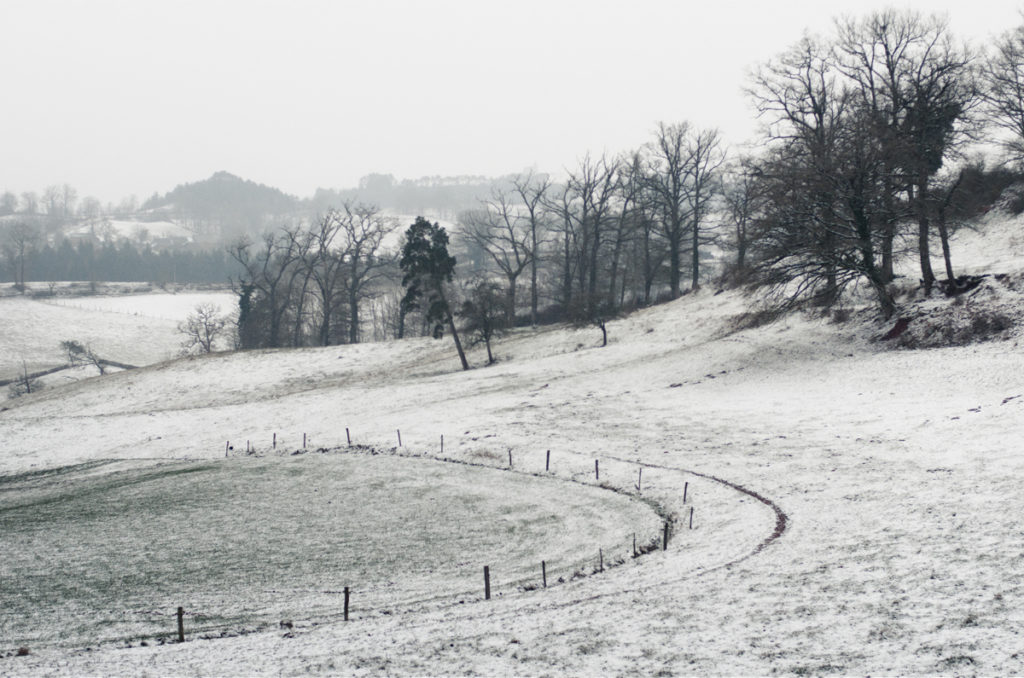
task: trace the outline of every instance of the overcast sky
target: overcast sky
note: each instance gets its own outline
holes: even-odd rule
[[[718,126],[731,144],[744,141],[754,130],[753,114],[742,90],[747,69],[781,52],[805,31],[826,32],[835,16],[886,6],[856,0],[704,1],[399,1],[91,1],[0,0],[0,191],[42,191],[48,184],[67,183],[106,202],[134,193],[141,199],[222,170],[305,197],[319,187],[350,187],[368,172],[389,172],[400,178],[462,174],[501,175],[532,167],[557,173],[588,151],[617,153],[644,144],[657,122],[688,120],[700,126]],[[920,0],[888,4],[947,13],[955,34],[979,43],[1020,23],[1019,6],[1011,0]]]

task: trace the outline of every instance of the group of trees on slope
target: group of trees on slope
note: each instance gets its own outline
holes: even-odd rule
[[[556,183],[546,175],[526,173],[494,187],[488,200],[458,216],[452,249],[467,260],[454,290],[419,288],[402,267],[396,237],[388,248],[384,241],[400,226],[363,203],[346,203],[307,227],[286,227],[265,236],[259,244],[245,239],[232,252],[246,272],[235,284],[241,299],[240,336],[242,346],[293,346],[361,340],[360,304],[375,301],[376,336],[402,336],[407,333],[435,333],[439,323],[454,334],[454,325],[438,308],[462,310],[467,323],[474,316],[488,338],[496,328],[513,326],[523,309],[522,322],[537,323],[541,316],[596,322],[626,305],[650,304],[658,287],[674,298],[682,293],[684,277],[689,274],[690,287],[699,286],[706,249],[717,240],[708,221],[725,152],[717,132],[680,124],[660,126],[653,142],[638,151],[618,157],[585,157],[564,183]],[[404,235],[407,248],[428,222],[419,218]],[[434,296],[430,304],[417,304],[419,292]],[[528,307],[520,307],[520,287],[527,293]],[[449,234],[443,229],[433,237],[443,238],[446,252]],[[491,308],[486,318],[472,312]],[[404,293],[397,283],[405,277]],[[500,318],[489,317],[500,307]]]
[[[924,293],[930,295],[938,279],[932,268],[932,241],[939,241],[947,284],[956,286],[949,234],[961,220],[983,211],[1020,174],[1008,169],[986,170],[981,162],[965,160],[969,146],[1001,128],[1011,164],[1024,158],[1024,107],[1014,93],[1024,90],[1024,26],[1003,36],[989,55],[977,54],[955,40],[944,20],[892,10],[836,22],[834,34],[826,38],[805,38],[755,71],[748,90],[765,123],[758,151],[730,159],[717,131],[680,123],[658,125],[649,144],[616,156],[584,156],[562,182],[532,171],[497,182],[478,207],[458,214],[453,249],[464,262],[443,306],[466,311],[463,324],[493,329],[553,318],[599,323],[622,309],[680,296],[709,278],[712,261],[733,280],[758,284],[787,305],[809,302],[829,307],[853,284],[870,289],[884,318],[895,312],[892,284],[902,258],[916,259]],[[348,299],[345,314],[332,314],[340,324],[357,317],[360,302],[385,300],[389,320],[380,326],[393,337],[412,331],[431,333],[448,324],[436,311],[401,304],[396,250],[379,247],[373,255],[379,276]],[[305,274],[292,273],[293,289],[316,301],[286,303],[294,329],[305,322],[301,310],[312,311],[325,303],[323,292],[310,295]],[[337,336],[337,332],[292,331],[292,345]],[[267,269],[279,272],[291,260],[293,271],[312,271],[288,253]],[[357,321],[344,336],[347,341],[360,340]],[[337,264],[340,271],[357,259],[347,253]],[[263,260],[277,247],[267,240]],[[469,309],[490,308],[484,319]],[[285,228],[279,237],[298,242]]]
[[[1009,84],[1024,85],[1024,27],[1008,34],[998,43],[996,53],[986,57],[957,42],[942,19],[891,10],[837,22],[833,35],[826,39],[807,37],[758,70],[749,91],[767,125],[762,153],[741,160],[730,203],[736,219],[744,220],[743,240],[759,279],[791,301],[810,299],[827,306],[833,304],[848,285],[864,282],[870,287],[885,318],[896,310],[890,285],[900,256],[916,256],[924,295],[930,294],[937,281],[932,266],[932,239],[938,235],[947,281],[955,281],[949,238],[952,217],[969,199],[969,178],[978,174],[977,167],[956,166],[971,142],[980,141],[989,129],[1001,126],[1022,132],[1020,99]],[[1020,147],[1020,136],[1008,140],[1009,149]],[[913,246],[901,247],[909,239]]]
[[[932,266],[934,240],[940,247],[947,285],[957,284],[949,234],[963,220],[987,208],[1001,190],[1022,177],[1014,168],[1024,160],[1024,25],[1001,36],[986,54],[958,42],[943,19],[907,11],[888,10],[837,21],[830,36],[805,38],[755,70],[747,89],[764,125],[754,150],[730,155],[717,131],[682,122],[659,124],[647,145],[619,155],[584,156],[561,180],[533,171],[495,181],[476,207],[458,213],[450,245],[461,264],[439,288],[444,307],[468,327],[489,335],[513,324],[568,319],[600,325],[620,310],[682,295],[717,275],[757,285],[783,304],[835,305],[852,285],[870,289],[884,318],[896,311],[893,283],[903,260],[915,260],[925,295],[940,282]],[[435,303],[409,297],[412,278],[402,263],[400,224],[354,196],[319,193],[321,199],[342,206],[324,209],[318,218],[235,242],[230,253],[240,272],[233,280],[239,296],[239,344],[244,347],[317,345],[457,330]],[[979,142],[998,138],[1005,151],[1006,167],[991,171],[969,155]],[[387,175],[370,175],[362,188],[372,198],[395,191],[396,183]],[[415,229],[410,228],[403,243],[408,248]],[[479,186],[469,177],[457,186]]]

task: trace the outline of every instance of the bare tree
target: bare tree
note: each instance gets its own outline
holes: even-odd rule
[[[39,211],[39,198],[37,193],[30,191],[21,193],[21,213],[29,215],[36,215]]]
[[[550,178],[546,175],[536,175],[531,171],[523,175],[517,176],[513,183],[513,188],[519,196],[529,223],[530,239],[530,302],[531,324],[536,326],[538,310],[538,266],[541,249],[545,242],[541,234],[545,232],[547,224],[545,204],[546,195],[551,186]]]
[[[0,197],[0,215],[8,215],[13,214],[17,211],[18,205],[18,198],[13,192],[5,191]]]
[[[628,273],[620,270],[620,265],[624,260],[636,228],[636,205],[642,198],[645,189],[643,179],[644,164],[640,152],[635,152],[620,158],[618,165],[618,197],[611,241],[612,252],[609,264],[608,281],[607,305],[616,308],[620,306],[625,293],[625,285]],[[617,287],[621,276],[622,288]]]
[[[84,219],[94,219],[99,217],[102,213],[102,204],[99,199],[93,196],[86,196],[81,202],[79,213]]]
[[[588,315],[600,298],[597,292],[597,282],[599,275],[602,247],[606,244],[618,188],[619,160],[610,160],[603,155],[595,161],[588,153],[581,161],[578,169],[570,173],[566,191],[563,195],[564,218],[568,227],[573,233],[574,252],[569,254],[575,258],[575,270],[579,289],[578,306]]]
[[[242,275],[234,282],[235,290],[239,297],[238,333],[240,347],[248,348],[281,347],[287,344],[285,329],[287,315],[295,313],[292,284],[296,278],[300,260],[296,246],[298,239],[286,233],[266,233],[262,239],[262,247],[256,248],[253,242],[245,238],[239,240],[229,249],[229,253],[242,267]]]
[[[304,264],[310,275],[318,295],[319,309],[317,327],[318,345],[329,346],[336,337],[336,327],[340,324],[337,317],[345,284],[344,260],[338,253],[337,240],[343,217],[337,210],[331,209],[319,218],[309,233],[311,244],[307,249]]]
[[[62,216],[62,191],[61,186],[54,184],[47,186],[44,190],[42,200],[47,216],[51,219],[60,219]]]
[[[547,194],[547,208],[556,218],[551,230],[561,239],[558,245],[561,266],[558,297],[563,309],[568,309],[572,302],[573,283],[578,263],[578,257],[573,255],[578,249],[580,235],[574,215],[574,194],[572,188],[568,184],[559,186]]]
[[[849,100],[843,93],[826,44],[806,36],[794,46],[756,72],[750,93],[766,126],[766,135],[773,149],[759,170],[773,206],[759,232],[766,245],[762,272],[783,288],[787,278],[804,281],[796,290],[801,295],[812,293],[816,302],[828,306],[837,300],[841,290],[836,223],[837,199],[832,180],[837,140]],[[788,249],[798,247],[805,256],[790,256]]]
[[[30,374],[27,369],[27,364],[23,360],[23,367],[22,371],[15,380],[8,387],[9,398],[16,398],[36,392],[42,389],[43,385],[41,381]]]
[[[930,181],[963,140],[971,122],[970,112],[978,102],[978,90],[972,72],[973,54],[953,40],[946,19],[910,11],[887,10],[871,14],[860,20],[847,20],[839,24],[838,61],[841,71],[856,84],[860,107],[870,113],[873,137],[882,151],[885,210],[884,219],[888,229],[883,246],[883,269],[886,279],[891,278],[892,230],[899,215],[895,214],[893,193],[905,189],[918,224],[918,252],[925,295],[929,294],[935,282],[929,251],[930,221]]]
[[[464,322],[464,330],[469,334],[470,346],[481,343],[485,345],[488,358],[487,365],[495,363],[491,346],[492,339],[508,327],[506,320],[508,314],[506,309],[507,297],[494,282],[484,279],[479,279],[470,286],[468,296],[464,301],[459,314]]]
[[[345,239],[341,252],[347,279],[346,290],[348,294],[350,342],[357,343],[360,338],[360,304],[371,295],[378,282],[393,276],[396,261],[394,256],[384,250],[386,240],[397,228],[396,221],[382,215],[376,206],[346,203],[343,207],[345,215],[340,225]]]
[[[186,355],[194,353],[207,354],[213,351],[218,340],[225,332],[227,325],[227,318],[221,314],[221,310],[218,305],[210,303],[199,303],[189,315],[184,322],[178,324],[178,332],[185,336],[182,346],[182,354]]]
[[[78,196],[77,190],[73,188],[70,184],[64,183],[60,188],[61,218],[68,219],[74,214]]]
[[[985,117],[991,124],[1008,134],[1001,142],[1010,161],[1019,164],[1024,163],[1024,25],[1020,25],[1000,36],[992,46],[992,51],[981,67],[982,85],[981,94],[984,104]]]
[[[701,246],[714,241],[706,233],[705,217],[708,215],[713,198],[718,191],[719,178],[718,173],[720,168],[725,161],[726,153],[722,146],[718,130],[714,129],[696,130],[687,143],[687,179],[685,183],[688,192],[691,209],[690,229],[691,243],[691,284],[693,291],[699,288]]]
[[[466,212],[460,215],[461,236],[478,247],[489,256],[506,280],[505,323],[513,325],[516,308],[516,288],[518,278],[534,259],[533,241],[536,235],[529,220],[524,218],[512,195],[501,189],[494,189],[489,200],[485,201],[482,209]]]
[[[751,244],[753,221],[759,212],[763,198],[759,190],[758,183],[754,174],[755,166],[753,158],[748,157],[739,159],[729,170],[724,184],[723,193],[726,217],[731,227],[729,241],[735,252],[734,275],[737,280],[743,280],[748,265],[747,254]]]
[[[706,214],[711,197],[710,182],[723,160],[717,131],[696,131],[686,122],[673,124],[659,123],[654,140],[645,147],[647,166],[645,182],[656,209],[662,235],[667,243],[669,262],[669,281],[673,299],[681,294],[682,257],[685,240],[690,242],[692,287],[698,287],[702,218]]]
[[[26,272],[27,262],[33,250],[41,239],[38,227],[29,221],[20,220],[12,223],[7,228],[2,247],[2,252],[5,260],[12,273],[16,288],[24,293],[26,286]]]
[[[752,93],[761,112],[769,117],[768,135],[769,151],[751,172],[757,183],[754,189],[764,200],[756,219],[757,268],[763,282],[769,283],[788,305],[807,298],[830,307],[847,285],[866,278],[877,295],[881,311],[888,318],[895,308],[876,260],[881,208],[879,177],[885,162],[875,137],[873,119],[868,110],[858,106],[822,43],[806,38],[787,53],[758,72]]]

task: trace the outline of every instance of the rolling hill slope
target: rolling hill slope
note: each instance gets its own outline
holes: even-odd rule
[[[511,450],[517,471],[543,473],[547,449],[565,478],[588,480],[598,459],[607,485],[628,492],[642,466],[647,491],[674,513],[682,540],[663,553],[546,591],[521,591],[495,600],[343,623],[329,622],[159,647],[102,646],[89,653],[50,649],[0,660],[0,672],[20,674],[485,674],[525,675],[1003,674],[1024,673],[1019,631],[1024,623],[1024,536],[1017,517],[1024,509],[1019,487],[1024,475],[1024,387],[1020,324],[1013,324],[982,343],[909,351],[876,340],[887,328],[866,309],[842,325],[802,315],[741,332],[733,327],[749,301],[737,292],[707,290],[611,323],[608,348],[599,348],[599,331],[559,328],[509,335],[497,346],[498,365],[462,373],[448,341],[417,340],[310,350],[247,352],[165,363],[22,398],[0,414],[0,473],[11,474],[100,459],[220,459],[229,440],[269,453],[274,434],[281,447],[346,447],[346,428],[356,443],[395,448],[399,428],[407,451],[436,456],[444,435],[444,457],[503,467]],[[1021,275],[1020,221],[1004,218],[962,235],[959,250],[972,272]],[[960,312],[975,301],[904,299],[913,326],[924,314]],[[1000,308],[1016,304],[1015,288],[987,281],[977,295],[998,291]],[[684,527],[687,507],[697,507],[695,530]],[[683,483],[695,494],[682,504]]]

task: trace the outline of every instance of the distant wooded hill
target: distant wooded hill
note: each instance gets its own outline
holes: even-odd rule
[[[461,211],[478,207],[480,200],[487,198],[494,186],[501,184],[503,180],[481,176],[433,177],[399,181],[391,174],[371,174],[362,178],[357,187],[344,189],[318,188],[312,198],[302,199],[285,193],[279,189],[243,179],[228,172],[221,171],[204,180],[180,185],[164,195],[154,195],[142,205],[142,211],[159,212],[172,219],[187,222],[200,241],[228,241],[242,234],[257,234],[269,228],[276,228],[284,221],[312,216],[347,202],[363,202],[388,210],[409,214],[427,214],[453,219]]]
[[[272,187],[246,180],[226,172],[214,173],[209,179],[180,185],[165,195],[151,197],[143,206],[143,210],[157,210],[165,212],[175,218],[191,222],[198,233],[228,238],[276,225],[281,218],[298,214],[303,206],[303,201]]]

